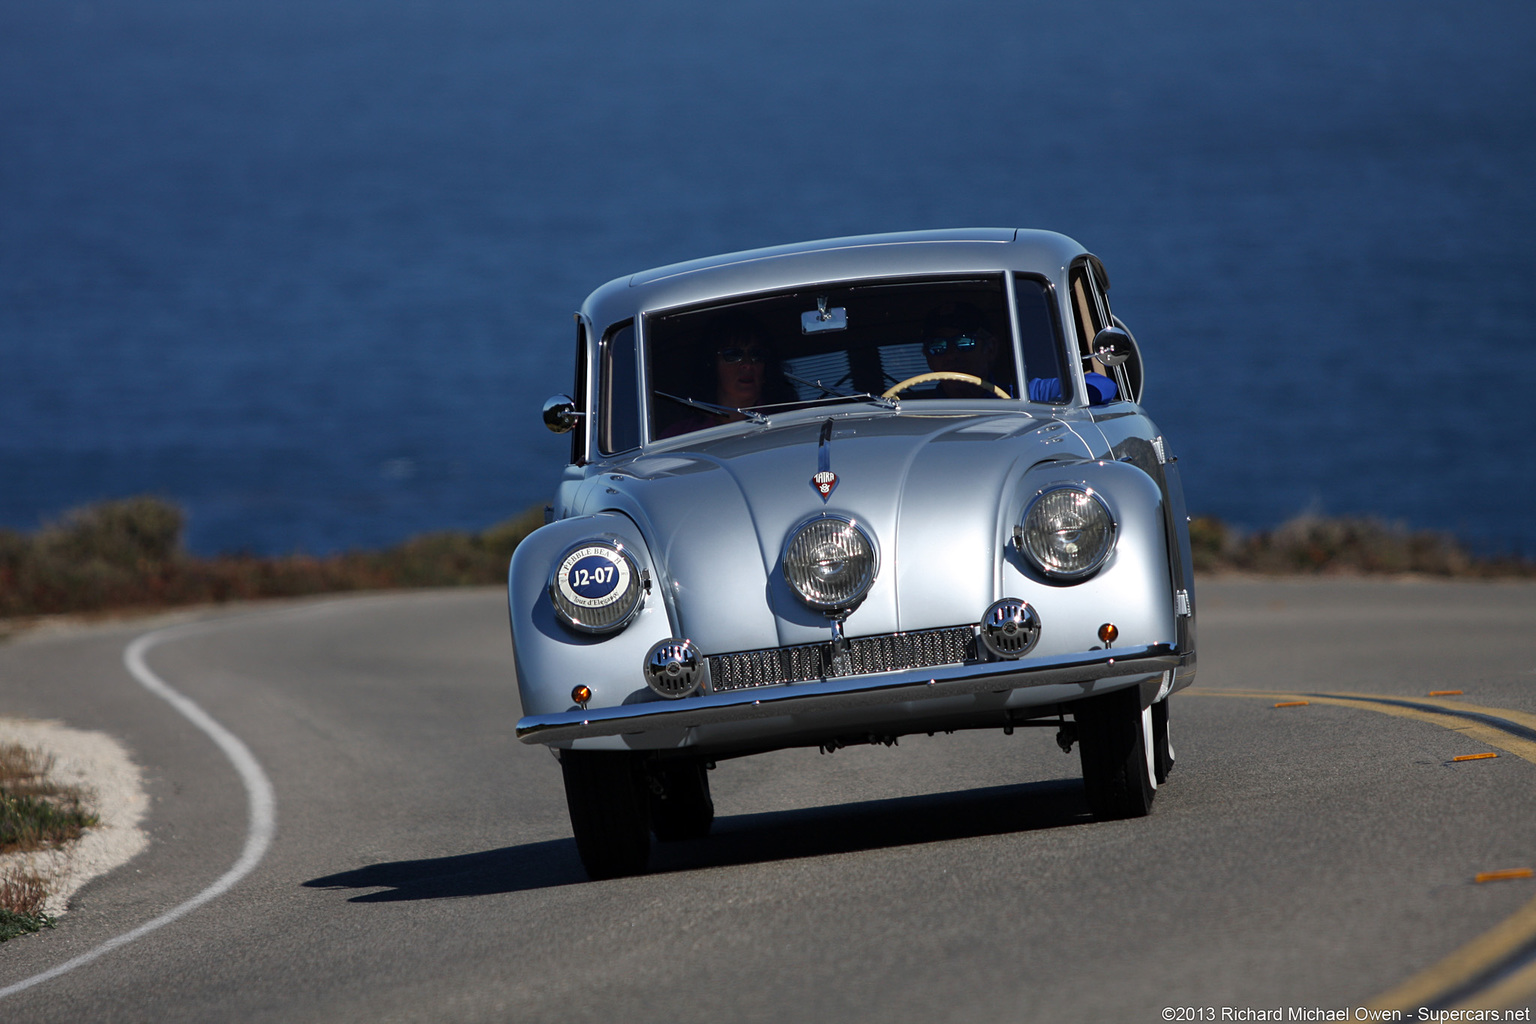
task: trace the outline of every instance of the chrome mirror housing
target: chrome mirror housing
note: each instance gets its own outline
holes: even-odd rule
[[[557,395],[548,399],[543,405],[542,414],[544,424],[554,433],[566,433],[573,429],[583,414],[577,410],[572,399],[565,395]]]
[[[804,312],[801,317],[802,333],[807,335],[821,332],[846,330],[848,326],[846,307],[828,308],[828,296],[822,295],[817,298],[818,309]]]
[[[1106,367],[1120,366],[1129,360],[1135,351],[1133,340],[1126,330],[1116,325],[1100,330],[1095,336],[1092,343],[1093,356]]]

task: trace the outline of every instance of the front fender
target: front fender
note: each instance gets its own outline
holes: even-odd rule
[[[660,575],[637,525],[623,514],[609,512],[562,519],[538,529],[521,542],[514,553],[509,570],[508,603],[518,687],[525,716],[578,710],[570,693],[580,683],[592,690],[591,707],[607,707],[654,699],[642,676],[643,659],[653,644],[674,634],[674,624],[659,584]],[[649,582],[639,614],[624,629],[612,634],[593,636],[572,630],[558,619],[547,592],[550,576],[561,555],[576,544],[597,539],[617,540],[623,544]]]
[[[1036,607],[1043,622],[1036,655],[1055,656],[1101,648],[1098,632],[1100,625],[1113,622],[1119,633],[1117,644],[1124,647],[1166,645],[1177,648],[1178,632],[1166,537],[1162,492],[1154,479],[1130,463],[1101,461],[1065,461],[1039,464],[1023,475],[1011,505],[1011,517],[1002,524],[1009,534],[1035,495],[1052,487],[1066,485],[1090,489],[1103,500],[1117,526],[1116,547],[1102,568],[1088,579],[1073,583],[1051,580],[1029,563],[1012,542],[1005,542],[999,582],[1000,594],[1023,598]]]

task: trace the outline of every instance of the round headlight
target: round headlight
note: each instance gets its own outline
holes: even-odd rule
[[[788,542],[783,559],[783,574],[798,597],[811,608],[827,612],[851,609],[863,599],[873,582],[876,570],[874,547],[867,535],[851,521],[837,516],[823,516],[806,523],[796,530]]]
[[[1036,497],[1025,513],[1019,539],[1020,549],[1042,572],[1052,577],[1071,580],[1085,577],[1099,568],[1113,548],[1116,528],[1112,517],[1100,498],[1091,491],[1080,487],[1064,486],[1045,491]]]
[[[592,540],[567,551],[558,562],[550,580],[548,591],[554,608],[561,620],[573,628],[588,633],[610,632],[623,628],[639,610],[643,599],[642,581],[635,562],[620,544]]]

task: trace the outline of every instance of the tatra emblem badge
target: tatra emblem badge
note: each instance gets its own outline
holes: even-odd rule
[[[811,482],[824,501],[827,501],[838,482],[838,476],[828,469],[819,471],[812,476]]]

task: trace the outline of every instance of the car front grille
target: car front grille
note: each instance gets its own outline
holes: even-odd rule
[[[974,626],[963,626],[849,639],[843,659],[835,658],[832,642],[798,645],[710,656],[708,660],[713,691],[720,692],[856,675],[923,668],[963,663],[977,658],[977,644]]]

